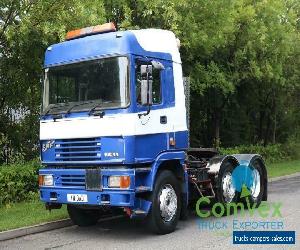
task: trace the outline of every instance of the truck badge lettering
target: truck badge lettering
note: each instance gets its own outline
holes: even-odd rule
[[[105,152],[104,155],[106,157],[119,157],[119,154],[116,152]]]
[[[54,145],[54,140],[49,140],[51,141],[47,141],[47,142],[42,144],[42,152],[44,152],[53,147]]]

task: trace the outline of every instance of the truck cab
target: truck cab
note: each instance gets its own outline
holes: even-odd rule
[[[132,218],[146,218],[152,230],[158,233],[169,233],[175,229],[178,219],[183,215],[192,194],[189,180],[194,172],[189,170],[189,166],[194,169],[193,164],[202,169],[201,178],[210,178],[209,168],[212,172],[216,165],[220,166],[226,161],[235,166],[239,160],[223,157],[211,162],[212,170],[209,166],[209,160],[216,156],[217,152],[210,150],[188,150],[188,133],[185,89],[179,47],[179,41],[171,31],[156,29],[117,31],[111,23],[68,32],[66,41],[49,46],[45,52],[44,71],[43,104],[40,119],[40,139],[42,168],[39,173],[40,197],[48,209],[60,208],[62,204],[67,204],[69,214],[74,223],[80,226],[94,225],[105,211],[116,208],[124,210]],[[206,163],[201,165],[195,161],[191,165],[189,159],[205,159]]]

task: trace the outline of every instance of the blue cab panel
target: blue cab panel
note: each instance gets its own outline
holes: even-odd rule
[[[58,139],[41,141],[41,155],[42,163],[46,165],[92,165],[115,164],[132,164],[152,162],[162,153],[169,150],[181,150],[187,148],[187,131],[182,132],[168,133],[160,133],[156,134],[132,136],[118,137],[108,137],[69,139]],[[176,142],[175,147],[169,144],[170,137],[174,137]]]

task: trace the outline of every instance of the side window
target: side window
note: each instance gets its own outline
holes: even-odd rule
[[[160,70],[153,68],[152,75],[152,81],[153,79],[152,88],[152,95],[153,105],[158,104],[160,104],[162,100],[161,95],[161,70]],[[137,64],[136,67],[136,93],[137,103],[141,104],[141,80],[140,65]]]

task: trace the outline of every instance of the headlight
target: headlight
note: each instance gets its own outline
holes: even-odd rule
[[[130,186],[130,176],[109,176],[108,181],[108,186],[111,188],[129,188]]]
[[[53,175],[39,175],[39,186],[53,186],[54,184],[54,182]]]

